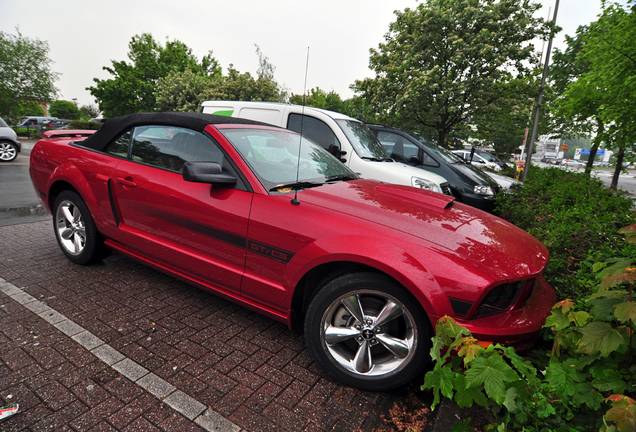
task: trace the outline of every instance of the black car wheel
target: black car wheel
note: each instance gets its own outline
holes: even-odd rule
[[[64,191],[56,198],[53,210],[53,221],[55,234],[60,247],[69,260],[77,264],[87,264],[98,261],[107,256],[108,252],[85,203],[77,193],[70,191]]]
[[[398,387],[412,380],[430,360],[429,354],[432,332],[431,326],[422,307],[404,288],[385,275],[369,272],[358,272],[341,275],[329,281],[317,291],[308,308],[305,321],[305,336],[310,353],[318,365],[333,379],[347,385],[365,390],[380,391]]]
[[[8,142],[0,142],[0,162],[10,162],[16,159],[18,154],[18,150],[16,146],[12,143]]]

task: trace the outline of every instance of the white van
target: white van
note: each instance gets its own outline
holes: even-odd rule
[[[267,102],[219,101],[204,101],[199,112],[255,120],[286,128],[298,132],[324,147],[353,171],[362,177],[397,184],[412,186],[450,195],[449,183],[439,175],[392,160],[374,136],[362,122],[342,114],[321,109],[288,104]]]

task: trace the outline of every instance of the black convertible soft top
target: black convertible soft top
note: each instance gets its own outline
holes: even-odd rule
[[[251,120],[202,113],[180,112],[163,112],[161,113],[137,113],[124,116],[107,119],[99,130],[95,133],[87,138],[79,144],[92,149],[102,151],[110,142],[118,137],[127,130],[135,126],[148,125],[155,125],[178,126],[187,128],[202,132],[206,126],[218,124],[237,124],[264,125],[264,123]]]

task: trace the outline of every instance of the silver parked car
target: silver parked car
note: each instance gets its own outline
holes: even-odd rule
[[[15,160],[18,154],[21,150],[21,144],[18,140],[15,131],[7,125],[7,123],[0,117],[0,162],[9,162]]]

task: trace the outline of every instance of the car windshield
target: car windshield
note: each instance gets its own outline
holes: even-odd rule
[[[7,123],[1,118],[0,119],[0,127],[8,127]]]
[[[266,189],[275,193],[287,193],[291,189],[302,189],[314,186],[318,186],[331,181],[349,180],[359,178],[354,173],[319,145],[293,132],[285,130],[275,130],[251,128],[232,129],[222,129],[223,134],[236,149]]]
[[[426,149],[434,153],[448,163],[466,163],[463,159],[449,150],[439,147],[431,142],[431,141],[421,134],[416,132],[411,133],[418,141],[424,145]]]
[[[478,152],[479,156],[480,156],[487,161],[495,163],[500,162],[500,160],[494,156],[488,153],[482,152]]]
[[[379,161],[391,161],[390,157],[380,143],[369,129],[361,122],[349,120],[336,120],[336,121],[351,143],[358,156],[364,159],[367,159]]]

